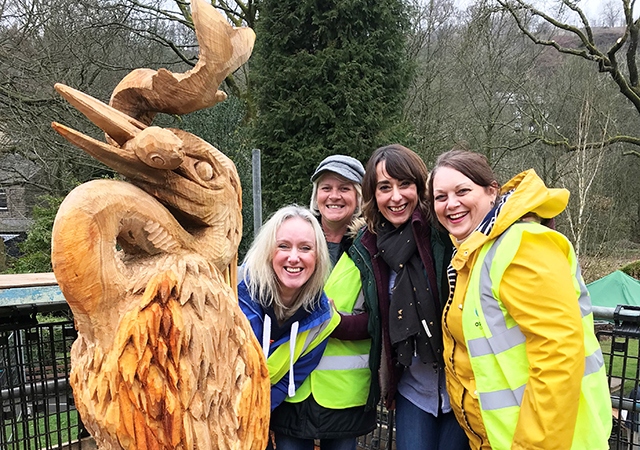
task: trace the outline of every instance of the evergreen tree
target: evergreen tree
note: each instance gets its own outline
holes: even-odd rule
[[[397,141],[406,142],[407,131],[401,121],[401,114],[412,71],[405,44],[408,28],[407,12],[401,0],[265,0],[261,3],[254,60],[252,65],[259,113],[255,125],[255,145],[262,150],[263,198],[266,214],[289,202],[308,203],[311,186],[309,178],[318,163],[326,156],[337,153],[350,155],[365,163],[375,147]]]

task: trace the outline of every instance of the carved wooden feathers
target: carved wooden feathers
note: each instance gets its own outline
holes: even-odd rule
[[[254,37],[252,30],[233,28],[209,5],[200,0],[193,0],[192,9],[201,51],[198,66],[184,74],[138,70],[127,76],[113,92],[112,107],[67,86],[56,84],[56,90],[107,134],[106,144],[55,122],[53,128],[68,140],[126,177],[127,181],[96,180],[74,188],[61,205],[53,228],[52,259],[56,278],[74,314],[79,336],[72,349],[72,372],[70,377],[78,411],[101,449],[265,449],[269,417],[269,377],[262,351],[237,303],[236,282],[237,247],[241,236],[241,187],[234,163],[211,145],[185,131],[148,126],[155,112],[184,113],[210,106],[224,97],[214,89],[250,55]]]

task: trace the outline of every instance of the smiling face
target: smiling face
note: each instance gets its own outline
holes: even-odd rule
[[[316,263],[316,244],[314,231],[312,225],[307,221],[299,217],[293,217],[284,221],[276,233],[276,246],[272,260],[272,267],[279,281],[279,287],[282,303],[287,307],[291,306],[296,295],[313,274]]]
[[[357,206],[357,193],[353,183],[328,171],[317,183],[317,202],[323,225],[327,222],[337,225],[346,225],[350,223]]]
[[[376,182],[375,195],[377,206],[381,214],[396,228],[407,222],[411,217],[418,204],[418,196],[417,187],[414,182],[407,180],[399,180],[390,176],[387,172],[384,159],[376,165]]]
[[[433,188],[434,208],[438,221],[459,241],[466,239],[477,227],[492,208],[497,194],[497,188],[493,186],[484,187],[477,184],[460,172],[450,167],[444,166],[437,169],[433,177]]]

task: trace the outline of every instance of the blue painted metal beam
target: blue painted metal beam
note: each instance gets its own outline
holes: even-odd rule
[[[0,275],[0,307],[11,307],[49,305],[57,304],[66,302],[58,286],[57,282],[53,273],[46,273],[44,274],[22,274]]]

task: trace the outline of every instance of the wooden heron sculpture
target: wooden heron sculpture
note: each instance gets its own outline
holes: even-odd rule
[[[265,359],[248,323],[237,304],[236,279],[237,249],[242,234],[241,187],[234,163],[209,143],[185,131],[150,126],[156,112],[183,114],[214,105],[227,97],[216,87],[249,58],[256,37],[250,28],[233,28],[212,6],[201,0],[192,0],[192,15],[200,47],[199,61],[193,69],[180,75],[164,70],[137,69],[125,77],[115,89],[109,106],[68,86],[55,85],[58,92],[107,134],[104,143],[55,122],[52,127],[66,139],[123,175],[127,181],[105,180],[90,181],[74,189],[61,204],[53,229],[52,260],[57,281],[73,312],[78,335],[72,349],[71,381],[77,409],[100,449],[265,449],[268,433],[270,384]]]

